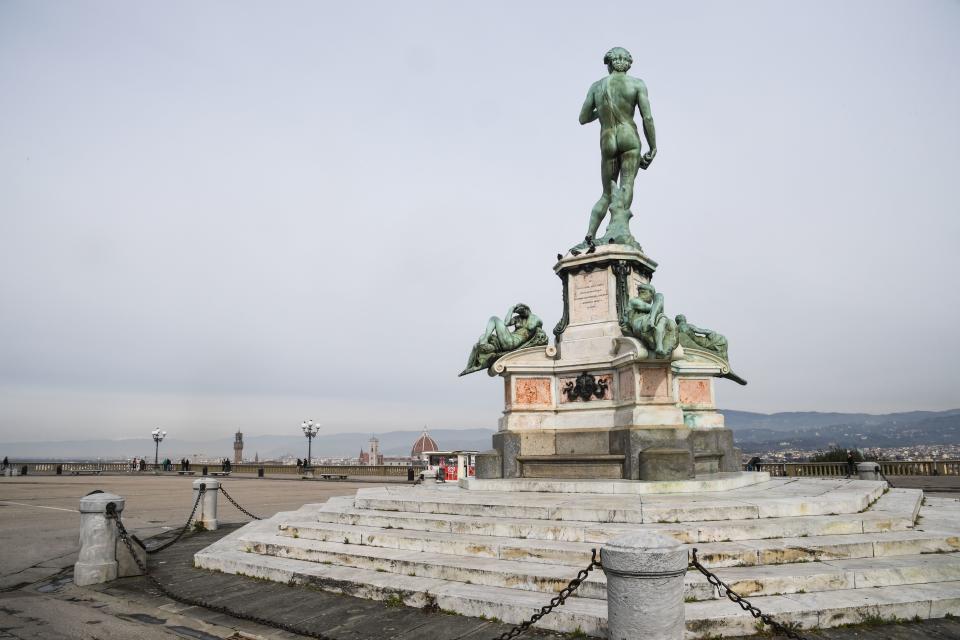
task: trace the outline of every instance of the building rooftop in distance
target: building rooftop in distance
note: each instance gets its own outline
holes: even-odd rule
[[[428,432],[425,426],[423,432],[414,443],[411,450],[411,457],[417,457],[424,451],[439,451],[439,446],[436,442],[428,433]]]

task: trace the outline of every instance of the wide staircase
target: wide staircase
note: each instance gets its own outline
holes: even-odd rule
[[[700,561],[763,611],[781,622],[812,628],[888,620],[943,617],[960,611],[960,501],[924,497],[920,490],[888,489],[884,482],[778,478],[719,492],[632,495],[577,492],[573,483],[567,492],[469,490],[456,486],[392,486],[359,490],[355,497],[335,498],[245,526],[195,555],[198,567],[290,583],[418,607],[431,606],[460,614],[518,623],[529,617],[590,562],[592,551],[618,535],[643,529],[661,532],[698,551]],[[757,632],[756,619],[722,596],[696,571],[685,577],[687,638],[749,635]],[[539,627],[605,637],[607,609],[603,571],[594,570],[572,599],[541,620]]]

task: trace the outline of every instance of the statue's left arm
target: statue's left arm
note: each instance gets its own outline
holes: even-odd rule
[[[579,119],[580,124],[583,125],[598,119],[598,113],[596,107],[594,96],[594,85],[592,85],[589,90],[580,112]]]
[[[642,80],[638,80],[637,95],[637,105],[642,118],[644,134],[649,148],[645,155],[644,153],[642,165],[644,169],[651,163],[657,152],[656,137],[655,128],[649,101],[646,85]]]

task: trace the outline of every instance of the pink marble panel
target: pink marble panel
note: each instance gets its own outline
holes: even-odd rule
[[[549,378],[521,378],[516,380],[515,401],[516,405],[552,404],[551,381]]]
[[[668,375],[665,368],[643,368],[640,373],[641,377],[640,394],[644,397],[661,397],[670,395],[668,388]]]
[[[678,383],[680,402],[683,404],[712,404],[711,394],[710,381],[705,379],[680,379]]]

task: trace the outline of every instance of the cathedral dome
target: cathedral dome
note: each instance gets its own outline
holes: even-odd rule
[[[424,451],[435,451],[439,450],[439,447],[435,440],[430,436],[425,428],[423,432],[414,443],[412,447],[411,454],[412,457],[417,457]]]

